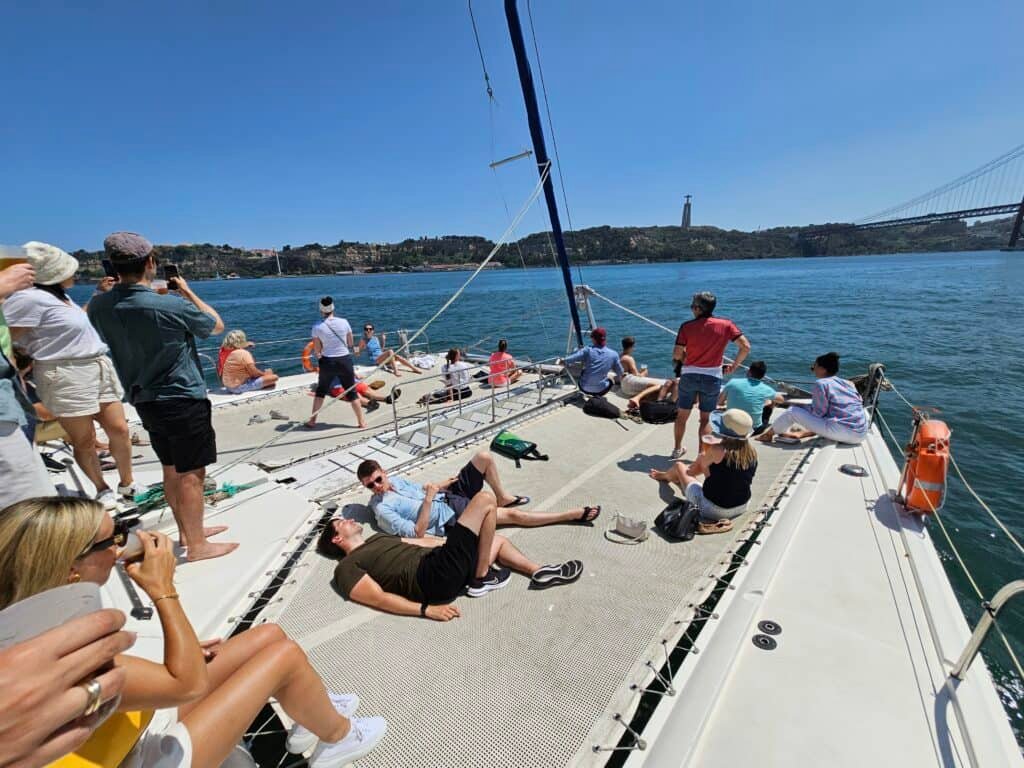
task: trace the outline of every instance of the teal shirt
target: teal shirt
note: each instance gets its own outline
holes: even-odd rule
[[[96,295],[88,302],[88,316],[104,342],[109,346],[111,357],[130,403],[148,402],[182,398],[206,399],[207,391],[195,342],[196,338],[204,339],[210,336],[216,324],[215,319],[184,299],[174,295],[161,295],[142,285],[119,285],[105,293]]]
[[[730,379],[722,388],[727,397],[726,406],[731,409],[736,408],[745,411],[752,416],[754,430],[762,425],[762,415],[765,401],[775,397],[776,391],[770,386],[761,381],[747,377]]]

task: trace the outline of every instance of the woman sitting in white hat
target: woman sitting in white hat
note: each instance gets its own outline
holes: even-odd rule
[[[732,529],[731,519],[745,513],[751,494],[751,487],[757,468],[757,453],[749,439],[752,433],[752,418],[748,412],[738,409],[730,409],[722,413],[713,413],[710,420],[712,433],[701,438],[707,447],[688,468],[682,461],[677,461],[666,471],[651,470],[650,476],[659,481],[676,483],[683,489],[687,500],[698,507],[701,519],[697,532],[703,534],[722,533]],[[702,484],[698,478],[701,474],[707,476]]]
[[[118,495],[130,500],[139,490],[133,480],[130,436],[122,404],[123,391],[105,345],[91,324],[86,314],[64,291],[74,283],[79,262],[58,247],[38,242],[29,242],[23,246],[36,274],[35,286],[13,294],[4,302],[4,311],[15,344],[33,359],[36,390],[43,405],[53,413],[69,436],[77,463],[96,488],[97,498],[107,509],[115,509],[117,498],[104,479],[96,451],[95,418],[107,434],[111,453],[116,463],[119,476]]]

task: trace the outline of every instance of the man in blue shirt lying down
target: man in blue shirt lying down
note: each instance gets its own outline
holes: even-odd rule
[[[380,528],[386,533],[411,538],[419,538],[427,535],[444,536],[465,510],[472,498],[488,484],[497,501],[496,524],[533,527],[566,522],[591,523],[600,513],[600,506],[584,506],[561,512],[530,511],[518,508],[530,503],[529,497],[510,495],[503,487],[493,454],[485,449],[476,453],[457,475],[438,483],[418,484],[399,476],[391,476],[373,459],[364,460],[356,470],[361,483],[373,493],[369,505]]]

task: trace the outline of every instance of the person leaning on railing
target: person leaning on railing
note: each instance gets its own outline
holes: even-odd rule
[[[310,768],[337,768],[368,753],[386,733],[386,723],[381,717],[352,718],[360,700],[353,694],[329,694],[302,650],[272,623],[239,633],[228,640],[199,641],[183,609],[174,582],[176,558],[171,540],[161,533],[138,532],[143,545],[142,559],[127,566],[128,575],[151,600],[161,623],[164,642],[163,661],[155,662],[129,655],[116,656],[115,667],[124,671],[124,683],[117,715],[113,715],[73,754],[56,763],[59,768],[74,768],[91,764],[103,766],[138,765],[148,768],[215,768],[223,763],[269,698],[274,698],[297,725],[289,732],[287,748],[298,754],[319,744],[309,761]],[[127,532],[94,501],[69,498],[46,498],[21,501],[0,513],[0,608],[69,582],[86,581],[102,584],[108,580]]]

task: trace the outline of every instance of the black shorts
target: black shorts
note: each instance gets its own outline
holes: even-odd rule
[[[136,403],[135,407],[149,436],[153,449],[163,466],[173,466],[178,473],[194,471],[215,463],[217,458],[216,440],[211,417],[211,402],[207,399],[180,399]]]
[[[468,462],[461,470],[454,483],[445,491],[446,497],[445,501],[453,510],[455,514],[450,523],[454,522],[465,510],[472,498],[483,489],[485,479],[483,474],[474,466],[472,462]]]
[[[478,555],[478,536],[462,524],[451,525],[445,544],[432,550],[423,557],[417,569],[416,578],[425,602],[435,604],[449,602],[459,595],[475,574]]]
[[[355,390],[355,375],[353,359],[351,355],[347,355],[340,357],[320,357],[318,361],[319,370],[317,387],[315,393],[315,397],[325,397],[329,395],[335,378],[340,379],[342,388],[348,392],[344,396],[345,400],[353,401],[357,399],[358,395]]]

